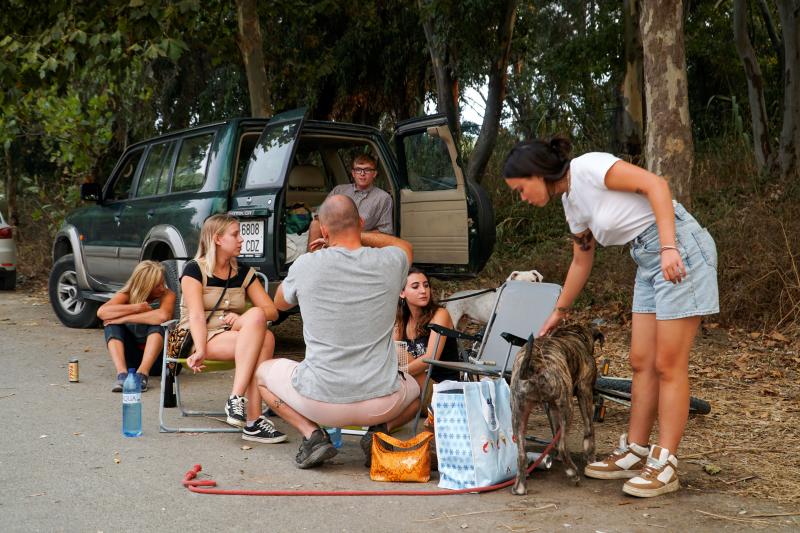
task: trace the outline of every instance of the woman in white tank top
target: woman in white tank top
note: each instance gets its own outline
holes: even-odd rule
[[[668,183],[657,175],[605,153],[589,153],[570,160],[571,143],[562,137],[548,141],[525,141],[516,145],[505,160],[504,175],[508,187],[519,193],[522,200],[539,207],[545,206],[554,196],[560,196],[573,238],[573,259],[555,309],[539,333],[545,336],[565,320],[567,311],[583,288],[591,272],[596,242],[604,246],[630,244],[632,256],[638,267],[634,287],[630,360],[633,371],[632,402],[628,434],[621,435],[619,447],[604,460],[586,465],[585,476],[602,479],[627,479],[622,491],[635,496],[652,497],[679,489],[675,455],[687,421],[689,406],[688,362],[690,350],[701,320],[701,316],[718,312],[717,257],[713,238],[681,205],[673,201]],[[649,439],[656,417],[659,422],[658,445],[649,445]]]

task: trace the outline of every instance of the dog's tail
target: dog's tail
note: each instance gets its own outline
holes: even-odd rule
[[[534,339],[533,335],[530,335],[525,346],[525,353],[519,366],[520,379],[525,380],[530,379],[533,373],[533,351]]]

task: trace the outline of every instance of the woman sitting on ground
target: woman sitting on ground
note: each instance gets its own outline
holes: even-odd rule
[[[178,327],[189,328],[194,342],[194,352],[187,360],[188,365],[195,373],[204,370],[204,360],[235,361],[234,383],[231,394],[224,407],[228,424],[243,428],[243,439],[257,442],[272,443],[286,441],[286,435],[276,429],[270,420],[261,415],[261,402],[254,376],[255,369],[261,363],[273,357],[275,340],[273,334],[267,330],[267,321],[277,318],[277,311],[273,302],[258,279],[253,268],[240,269],[237,260],[243,241],[240,235],[238,219],[219,213],[207,219],[202,228],[197,252],[194,259],[186,264],[181,277],[181,320]],[[249,299],[253,306],[247,310],[245,301]]]
[[[432,323],[451,329],[455,327],[447,310],[438,304],[433,296],[428,278],[424,272],[415,267],[411,267],[404,287],[400,295],[393,337],[395,341],[404,341],[413,360],[409,362],[408,371],[417,381],[422,391],[429,364],[423,362],[423,359],[432,359],[455,362],[459,361],[457,342],[455,338],[443,337],[439,340],[438,348],[435,352],[437,335],[427,328]],[[434,382],[459,379],[458,371],[436,366],[430,375]]]
[[[158,262],[146,260],[139,263],[124,287],[98,309],[97,316],[104,322],[105,338],[109,353],[116,369],[116,380],[111,392],[122,392],[124,382],[129,368],[135,368],[143,391],[147,390],[150,370],[161,352],[163,344],[163,333],[160,324],[172,318],[176,296],[174,292],[166,288],[163,266]]]

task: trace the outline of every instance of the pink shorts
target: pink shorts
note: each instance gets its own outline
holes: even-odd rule
[[[420,394],[419,386],[414,378],[408,374],[404,375],[405,379],[399,379],[401,387],[392,394],[357,402],[344,404],[330,403],[314,400],[301,395],[292,385],[292,376],[299,362],[284,358],[279,358],[266,361],[257,368],[256,375],[259,383],[307,419],[322,425],[334,427],[341,427],[353,425],[362,426],[372,426],[397,418]]]

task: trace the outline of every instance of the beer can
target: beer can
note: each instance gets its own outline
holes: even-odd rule
[[[77,358],[70,360],[68,364],[68,381],[72,383],[79,382],[79,362]]]

